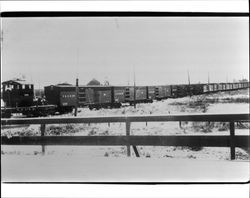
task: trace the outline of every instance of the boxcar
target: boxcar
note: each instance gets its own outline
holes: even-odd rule
[[[244,88],[248,88],[249,86],[249,82],[244,82],[243,85]]]
[[[226,88],[226,83],[222,83],[223,90],[226,90],[227,86]]]
[[[155,86],[148,86],[148,98],[154,100],[155,98]]]
[[[217,92],[219,89],[218,84],[214,84],[214,92]]]
[[[149,99],[148,88],[147,86],[136,86],[135,88],[135,92],[134,91],[134,87],[132,86],[127,86],[125,89],[125,101],[131,103],[129,104],[136,102],[136,103],[147,102],[152,102],[152,99]],[[133,94],[135,93],[135,95]]]
[[[204,85],[202,84],[191,84],[189,87],[189,93],[192,95],[198,95],[203,93],[203,91]]]
[[[232,85],[231,89],[236,89],[237,88],[237,84],[236,83],[232,83]],[[228,84],[228,83],[227,82],[227,84]],[[227,90],[228,90],[228,89],[227,88]]]
[[[164,99],[171,97],[172,93],[172,89],[171,86],[167,85],[163,85],[165,86],[155,86],[155,99],[159,100]]]
[[[230,86],[230,90],[234,89],[233,88],[233,83],[229,83],[231,84],[228,86]]]
[[[172,97],[175,98],[180,97],[184,97],[188,95],[189,91],[189,85],[172,85]]]
[[[203,93],[205,93],[209,92],[209,88],[208,84],[204,84],[203,87]]]
[[[46,100],[47,100],[49,104],[57,105],[58,111],[63,112],[68,112],[72,111],[76,103],[76,90],[75,86],[68,84],[60,84],[56,85],[52,85],[44,87],[45,94]]]
[[[231,90],[233,88],[231,83],[226,83],[226,90]]]
[[[121,86],[115,86],[114,89],[114,101],[119,103],[119,102],[121,103],[125,103],[125,87]]]
[[[223,89],[223,87],[221,83],[219,83],[218,86],[218,91],[222,91]]]
[[[112,86],[85,86],[85,90],[86,100],[85,105],[89,106],[90,109],[97,108],[95,109],[104,108],[108,108],[119,107],[121,106],[121,102],[120,99],[123,100],[123,95],[121,95],[125,92],[120,88],[116,89]],[[116,97],[115,95],[116,92]]]
[[[95,106],[93,105],[98,104],[99,106],[100,107],[108,103],[111,103],[111,92],[110,87],[102,87],[104,88],[97,86],[86,86],[85,89],[86,99],[85,103],[86,105],[90,105],[94,108]]]
[[[214,84],[208,84],[208,86],[209,92],[213,92],[214,90]]]

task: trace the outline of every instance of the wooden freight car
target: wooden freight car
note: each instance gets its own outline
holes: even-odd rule
[[[57,110],[62,113],[69,112],[71,112],[76,104],[76,89],[74,85],[68,84],[65,83],[65,84],[52,85],[44,87],[45,97],[49,104],[57,105]]]
[[[160,100],[170,98],[172,94],[172,89],[170,85],[166,85],[162,86],[155,86],[155,99]]]
[[[121,101],[118,100],[121,99],[125,96],[123,95],[122,97],[123,90],[117,89],[115,90],[114,86],[83,86],[79,88],[81,89],[85,89],[85,105],[89,107],[90,109],[111,108],[119,108],[121,105]],[[116,97],[115,95],[116,92]]]
[[[125,87],[125,102],[127,102],[131,104],[131,105],[135,103],[146,103],[153,102],[153,99],[149,98],[149,91],[148,93],[149,88],[146,86],[135,86],[137,87],[132,86],[129,86]]]
[[[171,94],[173,98],[183,97],[188,96],[190,91],[189,92],[189,88],[190,90],[189,85],[172,85],[172,94]]]
[[[155,93],[155,86],[148,86],[148,99],[154,100],[156,98]]]
[[[189,94],[192,95],[198,95],[203,94],[203,89],[204,85],[202,84],[192,84],[188,87],[190,87],[189,90]]]
[[[114,89],[114,101],[118,103],[125,103],[125,92],[126,90],[124,86],[115,86]]]

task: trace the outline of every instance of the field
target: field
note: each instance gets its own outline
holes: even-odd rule
[[[149,114],[153,115],[166,114],[182,114],[205,113],[249,113],[249,89],[235,91],[215,93],[211,94],[158,101],[148,104],[137,104],[135,109],[133,106],[125,106],[119,109],[109,109],[91,110],[84,108],[79,109],[78,116],[89,116],[134,115],[144,115]],[[156,122],[154,123],[133,123],[131,126],[131,135],[180,135],[184,134],[197,135],[229,135],[229,127],[227,123],[188,122],[182,122],[180,125],[179,122]],[[230,148],[204,147],[171,147],[137,146],[141,157],[154,158],[204,159],[225,160],[230,160]],[[125,123],[110,123],[110,125],[106,124],[75,124],[53,125],[47,125],[46,130],[46,135],[86,135],[90,136],[97,135],[125,135]],[[81,155],[93,157],[101,156],[110,157],[126,157],[126,147],[68,146],[46,146],[46,155]],[[41,153],[41,146],[2,146],[1,155],[36,155]],[[39,129],[39,125],[33,125],[20,128],[7,129],[3,129],[1,133],[10,137],[17,135],[25,136],[26,135],[40,135]],[[238,123],[236,126],[236,135],[249,135],[249,123]],[[236,160],[249,160],[249,152],[241,148],[236,148]],[[57,116],[64,117],[72,116],[72,114]],[[131,155],[134,156],[133,150]]]

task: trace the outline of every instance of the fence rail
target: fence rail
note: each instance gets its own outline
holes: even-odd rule
[[[94,146],[98,145],[103,146],[118,146],[127,145],[128,141],[131,145],[144,146],[179,146],[202,147],[230,147],[231,143],[230,136],[182,136],[177,136],[125,136],[46,136],[42,137],[38,136],[16,137],[12,137],[11,140],[7,137],[2,137],[2,143],[6,145],[70,145],[81,146],[83,145]],[[234,143],[235,147],[248,147],[248,140],[243,136],[235,136]]]
[[[46,118],[31,118],[9,119],[1,119],[1,125],[27,124],[55,124],[78,123],[101,123],[122,122],[155,122],[178,121],[194,121],[207,122],[205,121],[214,122],[219,122],[242,121],[248,121],[250,118],[250,114],[203,114],[181,115],[175,115],[151,115],[129,116],[113,116],[91,117],[78,117]]]
[[[137,156],[139,156],[139,152],[136,148],[137,145],[146,146],[179,146],[202,147],[204,146],[209,147],[230,147],[231,159],[235,159],[235,147],[249,148],[250,142],[249,135],[235,135],[235,122],[240,121],[245,121],[249,122],[250,114],[196,114],[192,115],[154,115],[132,116],[93,117],[82,117],[60,118],[33,118],[11,119],[2,119],[1,124],[2,126],[26,124],[41,124],[41,136],[30,136],[24,137],[14,136],[10,138],[1,135],[1,141],[3,145],[42,145],[42,152],[45,153],[45,145],[75,145],[88,146],[92,145],[113,146],[119,146],[127,145],[127,155],[130,156],[131,152],[130,147],[132,146]],[[131,122],[167,122],[170,121],[180,121],[207,122],[230,122],[230,135],[226,136],[212,135],[202,135],[198,136],[190,135],[143,136],[138,136],[130,135]],[[55,124],[78,123],[111,123],[113,122],[122,122],[126,123],[126,135],[122,136],[46,136],[45,132],[46,130],[46,124]]]

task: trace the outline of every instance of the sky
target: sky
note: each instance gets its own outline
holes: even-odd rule
[[[23,76],[38,88],[45,86],[64,82],[73,83],[78,76],[80,85],[86,84],[94,77],[102,83],[107,80],[113,85],[132,85],[135,79],[137,85],[159,85],[188,83],[187,73],[189,73],[191,83],[206,83],[209,75],[210,82],[223,82],[249,78],[249,22],[247,17],[80,17],[68,18],[2,18],[2,30],[3,34],[2,45],[2,81]]]

